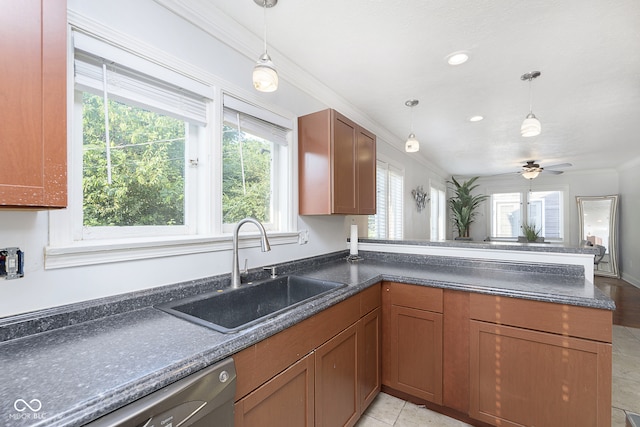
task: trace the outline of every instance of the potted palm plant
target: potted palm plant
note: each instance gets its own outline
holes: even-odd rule
[[[469,234],[470,225],[474,220],[477,213],[477,209],[482,202],[489,197],[481,194],[471,195],[472,191],[479,186],[473,183],[480,177],[476,176],[463,183],[458,182],[454,177],[448,183],[453,186],[454,195],[448,199],[448,204],[452,212],[452,220],[457,231],[459,239],[470,239]]]

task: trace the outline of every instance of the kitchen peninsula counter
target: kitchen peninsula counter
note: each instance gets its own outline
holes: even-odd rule
[[[420,246],[424,247],[445,248],[510,251],[539,252],[565,254],[583,254],[594,255],[598,254],[598,249],[592,246],[582,245],[570,245],[552,242],[526,242],[504,241],[444,240],[398,240],[376,239],[362,239],[358,239],[359,243],[368,244],[381,244],[393,246],[403,245],[416,247]]]
[[[347,262],[347,251],[279,265],[278,274],[294,274],[345,283],[344,287],[237,333],[222,334],[177,318],[152,307],[157,304],[217,289],[224,291],[229,287],[228,275],[180,284],[11,317],[0,320],[0,331],[4,340],[0,345],[0,379],[1,424],[23,426],[79,426],[206,367],[322,311],[381,281],[388,281],[609,310],[615,309],[613,302],[593,286],[579,266],[555,264],[530,264],[363,251],[359,262]],[[42,410],[30,417],[21,416],[13,407],[17,399],[39,399]],[[264,280],[266,272],[255,270],[253,280]]]

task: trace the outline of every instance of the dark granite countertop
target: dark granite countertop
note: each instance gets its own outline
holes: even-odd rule
[[[6,340],[0,344],[0,426],[79,426],[231,355],[343,300],[380,281],[385,280],[611,310],[615,309],[613,302],[586,280],[581,269],[566,265],[537,265],[398,254],[362,253],[362,261],[349,263],[345,252],[279,265],[280,274],[296,273],[311,277],[345,283],[345,287],[237,333],[222,334],[177,318],[152,307],[159,303],[215,289],[227,289],[229,280],[226,276],[191,282],[39,312],[0,320],[0,337]],[[39,412],[19,412],[14,405],[20,399],[29,402],[36,398],[41,405]],[[262,279],[264,273],[256,269],[253,279]]]

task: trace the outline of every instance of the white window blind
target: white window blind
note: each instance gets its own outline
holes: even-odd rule
[[[275,114],[247,103],[225,94],[223,97],[224,109],[224,123],[232,127],[241,129],[266,140],[285,146],[289,145],[289,140],[292,127],[291,121]]]
[[[109,98],[199,125],[207,125],[207,104],[213,96],[210,88],[186,77],[140,58],[130,59],[131,55],[105,43],[81,34],[74,33],[74,68],[76,89],[101,96],[105,90],[109,94]],[[126,64],[136,65],[135,70]]]
[[[388,239],[403,239],[403,192],[404,187],[403,182],[404,178],[401,170],[391,165],[389,165],[388,175],[389,185],[388,206],[389,204]]]
[[[403,239],[403,225],[404,221],[403,212],[403,205],[404,177],[403,170],[378,159],[376,176],[377,184],[377,214],[369,217],[369,237],[383,239]]]
[[[431,216],[430,220],[431,232],[430,238],[433,240],[441,240],[445,238],[446,230],[446,195],[444,189],[439,187],[434,187],[433,184],[430,188],[431,196]]]
[[[387,196],[388,192],[387,185],[387,164],[378,160],[377,162],[376,183],[377,192],[376,211],[376,215],[370,217],[370,237],[375,238],[385,238],[387,235]]]

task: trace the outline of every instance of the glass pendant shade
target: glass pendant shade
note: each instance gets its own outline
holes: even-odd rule
[[[272,92],[278,89],[278,75],[274,65],[269,56],[265,51],[259,58],[253,70],[253,83],[256,90],[263,92]]]
[[[408,138],[405,144],[405,151],[411,153],[420,151],[419,150],[419,141],[416,139],[415,134],[411,133],[408,137]]]
[[[531,179],[529,180],[536,178],[539,174],[540,172],[536,170],[529,170],[531,171],[526,171],[522,173],[522,176],[526,179]]]
[[[526,117],[522,124],[521,129],[521,135],[524,137],[531,137],[539,135],[541,132],[541,124],[540,122],[533,113],[529,113]]]

